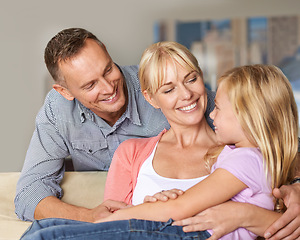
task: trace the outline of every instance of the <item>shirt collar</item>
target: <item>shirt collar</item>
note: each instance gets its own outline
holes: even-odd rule
[[[81,123],[83,123],[87,120],[86,119],[93,121],[94,121],[95,117],[93,112],[89,109],[87,108],[83,105],[76,99],[77,103],[78,103],[78,107],[80,119]]]

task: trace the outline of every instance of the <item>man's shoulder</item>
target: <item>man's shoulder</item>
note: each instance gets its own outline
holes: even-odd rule
[[[46,115],[48,119],[62,119],[69,116],[70,117],[72,112],[74,111],[76,103],[75,100],[71,101],[70,101],[66,99],[59,93],[55,90],[53,89],[48,92],[43,105],[41,108],[38,116],[42,116]]]
[[[127,65],[125,66],[120,66],[121,70],[124,72],[126,72],[133,75],[137,75],[138,74],[138,70],[139,66],[137,65]]]
[[[71,102],[66,99],[59,93],[56,90],[52,89],[48,92],[48,93],[45,98],[45,103],[48,104],[53,104],[51,105],[59,103]]]
[[[136,90],[134,91],[140,91],[140,84],[138,74],[138,65],[133,65],[129,66],[120,66],[120,68],[125,78],[127,85],[132,87]]]

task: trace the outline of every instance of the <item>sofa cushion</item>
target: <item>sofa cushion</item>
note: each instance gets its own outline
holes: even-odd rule
[[[107,172],[66,172],[61,185],[64,191],[63,201],[72,204],[89,208],[93,208],[102,203],[103,199],[104,189]],[[9,173],[0,173],[0,240],[12,240],[19,239],[31,223],[19,220],[14,211],[14,200],[16,189],[16,185],[20,175],[19,171]]]

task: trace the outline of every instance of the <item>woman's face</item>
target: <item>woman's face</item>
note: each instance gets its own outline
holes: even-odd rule
[[[206,90],[200,74],[192,70],[187,70],[176,63],[176,67],[174,70],[173,64],[168,63],[167,66],[166,77],[163,82],[161,87],[157,91],[156,93],[149,96],[148,101],[155,107],[161,109],[172,127],[175,124],[183,126],[198,125],[203,118],[205,121],[204,115],[207,104],[207,99]]]

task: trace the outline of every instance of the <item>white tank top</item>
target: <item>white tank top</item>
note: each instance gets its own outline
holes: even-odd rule
[[[133,192],[132,203],[134,205],[143,203],[145,196],[148,195],[152,196],[152,195],[163,190],[169,190],[175,188],[185,191],[194,185],[206,178],[208,175],[202,177],[190,179],[175,179],[163,177],[157,174],[154,169],[152,164],[155,151],[156,152],[157,144],[149,157],[145,161],[142,165],[139,172],[137,179],[137,183],[135,188]]]

